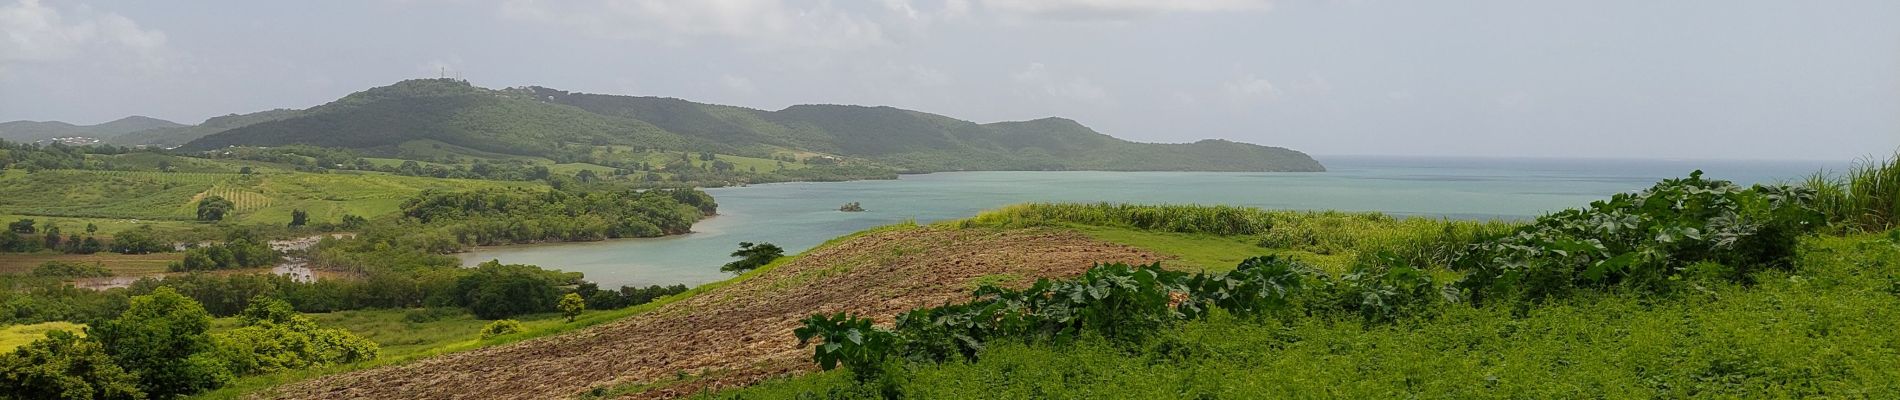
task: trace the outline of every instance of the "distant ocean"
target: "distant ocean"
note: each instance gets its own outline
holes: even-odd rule
[[[1708,178],[1731,180],[1741,184],[1794,182],[1816,171],[1844,169],[1848,162],[1482,158],[1325,156],[1317,157],[1330,171],[1321,173],[1097,172],[965,172],[907,175],[892,181],[769,184],[707,190],[718,200],[721,215],[696,225],[694,234],[664,238],[484,248],[462,255],[468,265],[491,259],[586,273],[587,278],[608,287],[630,284],[703,284],[730,276],[717,270],[741,241],[774,243],[797,253],[834,237],[877,226],[911,220],[921,223],[966,217],[986,209],[1023,202],[1105,202],[1225,204],[1273,209],[1375,211],[1398,215],[1471,219],[1528,219],[1551,211],[1578,206],[1619,193],[1643,189],[1662,179],[1685,176],[1700,168]],[[838,212],[839,204],[859,201],[867,212]]]

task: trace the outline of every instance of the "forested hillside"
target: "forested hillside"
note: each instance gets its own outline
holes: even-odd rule
[[[133,116],[95,125],[78,125],[55,121],[16,121],[0,123],[0,139],[27,142],[63,137],[79,136],[106,139],[144,130],[179,127],[184,125],[164,120],[140,116]]]
[[[183,150],[199,151],[234,146],[276,146],[296,144],[388,151],[415,140],[431,140],[492,153],[572,159],[606,146],[626,146],[636,149],[701,152],[798,161],[814,158],[881,167],[901,172],[925,172],[967,170],[1198,170],[1221,171],[1321,171],[1324,167],[1304,154],[1288,149],[1214,140],[1185,144],[1138,144],[1104,135],[1074,121],[1059,118],[983,124],[923,112],[884,107],[833,105],[798,105],[775,112],[665,98],[584,94],[537,87],[491,90],[448,79],[406,81],[361,92],[282,118],[232,128],[189,142]]]

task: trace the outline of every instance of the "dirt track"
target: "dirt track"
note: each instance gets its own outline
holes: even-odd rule
[[[968,298],[971,279],[1000,274],[1021,278],[1015,284],[1025,284],[1039,277],[1073,277],[1097,262],[1154,262],[1160,257],[1144,250],[1092,240],[1075,233],[1046,230],[1013,230],[918,228],[869,235],[815,251],[803,258],[753,278],[668,305],[654,311],[572,333],[443,356],[400,365],[319,378],[282,387],[265,395],[280,398],[338,399],[343,398],[564,398],[578,395],[593,388],[620,385],[643,385],[649,388],[631,397],[671,398],[709,389],[744,385],[794,372],[812,370],[808,348],[798,348],[791,332],[801,319],[814,313],[849,312],[874,316],[885,322],[901,311]]]

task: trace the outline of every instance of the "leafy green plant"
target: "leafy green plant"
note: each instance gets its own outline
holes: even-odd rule
[[[1205,318],[1213,308],[1224,308],[1237,315],[1258,316],[1289,310],[1299,304],[1317,270],[1286,258],[1259,257],[1245,260],[1232,272],[1193,274],[1163,270],[1158,263],[1146,265],[1100,264],[1074,279],[1056,280],[1043,279],[1020,291],[984,285],[973,292],[977,299],[967,302],[913,310],[897,316],[894,328],[887,330],[873,326],[871,320],[846,314],[812,316],[795,332],[803,344],[813,338],[824,338],[824,344],[814,351],[814,360],[827,370],[841,363],[867,378],[893,357],[913,362],[938,363],[957,358],[972,360],[992,341],[1003,339],[1030,342],[1070,342],[1093,336],[1132,345],[1177,322]]]
[[[843,365],[861,380],[869,380],[881,373],[886,358],[897,347],[897,338],[892,332],[874,327],[871,320],[840,313],[831,316],[814,315],[805,320],[803,326],[794,330],[794,335],[799,339],[801,348],[815,338],[824,341],[814,348],[813,359],[826,371]]]
[[[1760,185],[1746,189],[1727,181],[1703,179],[1698,170],[1686,178],[1665,180],[1642,192],[1620,194],[1580,209],[1571,209],[1540,217],[1536,222],[1502,238],[1475,245],[1456,259],[1454,266],[1467,272],[1458,285],[1477,303],[1496,298],[1540,299],[1564,294],[1580,287],[1629,286],[1653,292],[1674,288],[1688,265],[1708,261],[1732,268],[1722,278],[1743,282],[1754,272],[1771,268],[1787,268],[1798,237],[1820,225],[1823,215],[1812,208],[1813,190],[1796,187]]]

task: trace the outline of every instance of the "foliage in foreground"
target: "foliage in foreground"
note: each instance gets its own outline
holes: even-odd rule
[[[1467,274],[1459,284],[1474,302],[1515,298],[1534,300],[1563,295],[1580,288],[1627,286],[1650,291],[1668,291],[1686,278],[1705,277],[1741,282],[1760,270],[1789,267],[1799,237],[1823,225],[1825,216],[1813,208],[1813,191],[1804,188],[1759,185],[1746,189],[1727,181],[1703,179],[1697,170],[1687,178],[1666,180],[1642,192],[1617,194],[1610,199],[1540,217],[1536,222],[1504,237],[1472,247],[1455,259],[1454,266]]]
[[[1627,291],[1584,292],[1535,304],[1526,313],[1509,304],[1440,307],[1438,312],[1381,324],[1366,324],[1350,315],[1324,314],[1284,319],[1235,318],[1219,311],[1205,320],[1181,323],[1134,345],[1088,337],[1065,345],[1003,340],[986,347],[974,361],[908,365],[884,370],[891,375],[874,383],[860,383],[843,371],[803,375],[703,397],[728,398],[871,398],[889,394],[926,399],[995,398],[1444,398],[1477,399],[1607,398],[1893,398],[1900,395],[1900,332],[1890,326],[1900,315],[1900,230],[1884,235],[1807,238],[1798,249],[1794,270],[1757,271],[1754,284],[1707,282],[1702,290],[1662,294]]]
[[[1327,301],[1357,302],[1374,296],[1365,289],[1385,290],[1384,281],[1352,277],[1336,280],[1315,278],[1322,273],[1296,261],[1272,257],[1248,258],[1231,272],[1193,274],[1164,270],[1157,264],[1141,266],[1106,264],[1093,267],[1082,276],[1071,280],[1040,280],[1022,291],[986,286],[975,290],[976,301],[917,309],[898,316],[894,329],[875,328],[869,319],[846,314],[810,316],[794,333],[803,344],[819,338],[824,342],[815,348],[813,359],[826,370],[843,365],[865,380],[875,378],[893,360],[930,363],[974,359],[990,342],[1002,340],[1065,343],[1085,337],[1100,337],[1124,343],[1136,343],[1177,322],[1205,318],[1214,307],[1252,317],[1283,313],[1310,301],[1317,308],[1357,310],[1361,305],[1334,304]],[[1424,279],[1423,286],[1431,287],[1430,280],[1422,275],[1405,275],[1412,279]]]
[[[143,399],[145,394],[138,388],[137,375],[120,368],[96,341],[86,340],[71,332],[51,331],[43,339],[16,349],[9,355],[0,358],[0,394],[0,398],[45,399]]]
[[[198,303],[163,286],[150,295],[132,297],[130,306],[115,319],[101,322],[88,329],[84,338],[65,331],[49,331],[45,338],[0,356],[0,378],[1,398],[92,398],[109,399],[170,398],[222,387],[237,376],[369,360],[378,356],[378,345],[343,330],[321,328],[280,300],[257,299],[241,314],[242,328],[211,334],[211,315]]]
[[[1816,173],[1808,178],[1804,186],[1816,191],[1816,206],[1829,216],[1829,223],[1845,231],[1874,232],[1900,227],[1900,153],[1896,153],[1893,158],[1877,161],[1868,161],[1857,164],[1850,168],[1842,176],[1832,177],[1822,173]]]
[[[899,317],[891,330],[873,326],[867,318],[844,314],[811,316],[795,334],[803,343],[822,338],[812,358],[827,370],[843,364],[863,380],[875,379],[892,359],[938,364],[956,358],[973,361],[989,342],[1065,343],[1094,336],[1118,343],[1137,343],[1178,322],[1202,319],[1214,309],[1244,317],[1352,315],[1367,323],[1387,323],[1442,312],[1447,302],[1470,298],[1475,305],[1494,298],[1538,300],[1571,295],[1575,288],[1628,288],[1643,293],[1663,293],[1683,280],[1746,283],[1759,272],[1787,268],[1799,238],[1823,222],[1821,213],[1811,208],[1811,191],[1783,186],[1761,186],[1745,189],[1728,182],[1702,179],[1699,170],[1685,179],[1666,180],[1647,190],[1548,215],[1510,235],[1469,245],[1464,251],[1445,254],[1467,274],[1455,287],[1441,287],[1421,262],[1436,258],[1404,257],[1389,251],[1358,253],[1348,272],[1335,277],[1302,264],[1279,258],[1249,258],[1231,272],[1191,275],[1150,266],[1098,265],[1076,280],[1042,280],[1022,291],[984,286],[970,302],[914,310]],[[1099,224],[1128,223],[1147,229],[1236,234],[1271,232],[1275,223],[1271,213],[1221,207],[1031,206],[1003,214]],[[1477,238],[1448,230],[1448,244]],[[1193,223],[1177,226],[1165,218],[1186,218]],[[1197,217],[1232,219],[1225,221],[1201,220]]]

